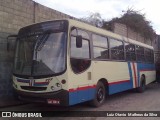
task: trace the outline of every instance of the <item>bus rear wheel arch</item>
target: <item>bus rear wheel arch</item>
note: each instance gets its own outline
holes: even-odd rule
[[[102,105],[104,103],[106,96],[106,89],[104,83],[101,81],[99,81],[96,86],[96,89],[94,98],[91,102],[90,100],[90,105],[94,107],[98,107]]]
[[[144,74],[142,75],[141,76],[140,81],[140,85],[137,89],[137,92],[142,93],[145,91],[146,85],[146,79]]]

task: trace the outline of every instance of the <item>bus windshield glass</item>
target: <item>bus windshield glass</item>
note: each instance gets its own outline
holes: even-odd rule
[[[67,32],[64,22],[65,21],[61,22],[58,21],[57,23],[52,22],[33,25],[30,27],[22,28],[19,33],[17,41],[16,52],[14,64],[14,74],[20,75],[31,76],[36,76],[51,75],[58,74],[64,71],[65,69],[66,48]]]

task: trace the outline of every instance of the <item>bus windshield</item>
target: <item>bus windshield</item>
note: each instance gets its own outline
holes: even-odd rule
[[[39,32],[34,32],[34,33],[30,31],[27,33],[25,30],[25,35],[21,34],[24,32],[19,32],[22,33],[18,36],[21,36],[17,39],[16,56],[15,54],[14,69],[14,74],[20,75],[31,76],[53,75],[63,72],[65,70],[66,42],[67,38],[67,34],[65,31],[59,30],[47,30],[43,29],[43,31]]]

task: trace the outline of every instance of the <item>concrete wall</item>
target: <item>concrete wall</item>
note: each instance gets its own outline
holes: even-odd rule
[[[123,24],[118,23],[114,23],[113,28],[114,26],[113,31],[113,32],[121,35],[125,36],[134,40],[141,41],[139,42],[145,43],[149,45],[153,45],[152,44],[151,40],[147,39],[147,40],[138,33],[134,31],[125,25]]]
[[[61,18],[68,18],[72,16],[70,16],[52,9],[46,7],[35,2],[31,0],[0,0],[0,98],[3,97],[13,96],[12,87],[12,79],[11,81],[12,75],[12,71],[14,51],[14,40],[10,41],[10,45],[11,44],[9,52],[7,50],[7,36],[11,34],[17,34],[17,33],[20,28],[30,24],[47,20],[51,20]]]

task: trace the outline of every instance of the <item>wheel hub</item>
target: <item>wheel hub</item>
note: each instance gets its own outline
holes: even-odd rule
[[[98,102],[102,102],[104,98],[104,93],[102,88],[99,88],[97,94],[97,98]]]

